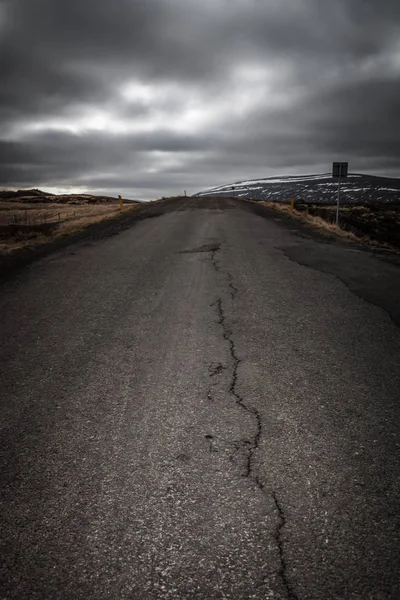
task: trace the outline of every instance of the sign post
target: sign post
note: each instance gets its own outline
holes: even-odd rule
[[[340,196],[340,187],[342,179],[347,178],[348,174],[348,162],[333,162],[332,177],[334,178],[338,178],[337,206],[336,209],[336,225],[339,226],[339,218]]]

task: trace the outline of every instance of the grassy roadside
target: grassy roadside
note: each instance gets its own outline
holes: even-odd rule
[[[400,250],[397,246],[388,242],[376,239],[372,236],[366,234],[362,231],[355,229],[336,225],[336,223],[329,221],[317,215],[309,213],[307,209],[299,210],[295,208],[292,212],[290,205],[278,202],[259,201],[248,200],[242,197],[242,200],[256,205],[260,205],[291,218],[311,226],[316,229],[321,233],[331,237],[334,237],[351,242],[385,250]],[[352,210],[347,208],[345,211]]]
[[[67,237],[83,231],[89,226],[111,219],[119,219],[125,215],[134,214],[142,204],[126,204],[122,212],[117,204],[93,205],[81,205],[75,206],[55,204],[38,204],[12,203],[0,202],[0,254],[4,255],[11,254],[24,250],[34,249],[53,242],[58,239]]]

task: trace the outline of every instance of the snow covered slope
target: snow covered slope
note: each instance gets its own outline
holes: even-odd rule
[[[239,196],[249,199],[261,201],[289,201],[293,195],[298,202],[327,204],[336,202],[337,192],[337,180],[332,178],[330,173],[320,175],[296,176],[287,176],[237,182],[214,188],[195,194],[195,196],[204,196],[208,195],[217,196]],[[386,203],[400,203],[400,179],[388,178],[358,174],[349,174],[348,178],[342,181],[341,190],[341,201],[345,204],[360,204],[381,202]]]

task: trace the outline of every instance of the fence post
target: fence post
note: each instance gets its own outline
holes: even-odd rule
[[[293,212],[295,203],[295,200],[294,195],[291,199],[291,203],[290,208],[291,212]]]
[[[119,194],[118,196],[120,209],[121,213],[123,210],[123,201],[121,196]]]

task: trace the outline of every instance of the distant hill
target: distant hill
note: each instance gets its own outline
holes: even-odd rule
[[[6,190],[0,191],[0,199],[9,199],[13,198],[17,199],[21,197],[26,197],[26,196],[30,197],[49,196],[53,196],[53,194],[37,189],[30,189],[26,190],[10,191]]]
[[[298,202],[321,204],[330,204],[336,202],[337,192],[337,180],[332,178],[331,174],[321,174],[319,175],[273,177],[262,179],[241,181],[199,192],[194,196],[232,196],[234,186],[234,195],[258,201],[289,201],[293,195]],[[346,204],[400,203],[400,179],[358,174],[349,174],[348,178],[342,181],[341,190],[341,203]]]
[[[0,200],[4,202],[35,203],[47,203],[74,204],[78,205],[87,204],[102,204],[117,203],[119,198],[104,196],[97,196],[89,194],[66,194],[56,195],[36,189],[27,189],[29,190],[8,191],[4,190],[0,192]],[[128,200],[124,198],[124,202],[129,202],[136,203],[136,200]]]

